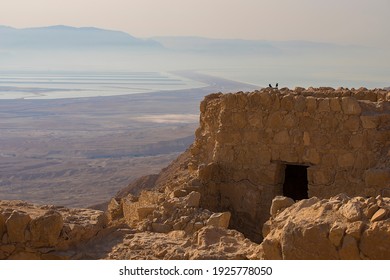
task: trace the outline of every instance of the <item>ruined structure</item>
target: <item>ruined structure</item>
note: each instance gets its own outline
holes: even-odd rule
[[[250,93],[224,94],[214,94],[207,96],[201,104],[201,113],[200,126],[196,133],[196,140],[191,149],[192,158],[189,167],[201,182],[201,206],[214,211],[230,211],[232,215],[230,226],[243,232],[253,240],[261,240],[261,228],[268,218],[272,199],[279,194],[298,200],[311,197],[328,198],[343,192],[351,196],[390,196],[390,93],[385,90],[368,90],[364,88],[357,90],[322,88],[297,89],[291,90],[285,88],[280,90],[266,89]]]

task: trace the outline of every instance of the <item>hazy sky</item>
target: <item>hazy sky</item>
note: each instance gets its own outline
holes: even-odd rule
[[[381,45],[390,44],[390,0],[257,0],[0,0],[0,25],[6,25],[20,28],[52,25],[93,26],[109,29],[121,30],[137,37],[147,37],[165,35],[186,35],[219,38],[263,39],[268,40],[305,40],[367,45]]]

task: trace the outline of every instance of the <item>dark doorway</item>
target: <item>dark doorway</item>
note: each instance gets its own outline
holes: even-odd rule
[[[286,165],[285,172],[285,178],[283,186],[283,195],[291,198],[295,200],[308,199],[308,189],[307,170],[307,166],[295,165]]]

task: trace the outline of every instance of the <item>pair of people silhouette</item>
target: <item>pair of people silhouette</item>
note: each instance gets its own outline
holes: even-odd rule
[[[276,83],[275,89],[278,89],[278,83]],[[275,88],[270,84],[269,84],[269,88]]]

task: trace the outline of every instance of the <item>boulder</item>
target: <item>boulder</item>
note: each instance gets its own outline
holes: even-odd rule
[[[294,200],[288,197],[280,196],[276,196],[272,201],[270,212],[271,216],[273,216],[277,214],[277,213],[294,204],[295,202]]]
[[[28,214],[14,210],[7,220],[6,219],[6,224],[8,236],[8,242],[17,242],[21,243],[25,242],[25,231],[28,225],[31,220],[31,218]]]
[[[390,260],[390,220],[386,220],[382,221],[371,223],[370,227],[362,234],[361,240],[359,246],[360,250],[367,258],[375,260]]]
[[[341,206],[339,210],[344,217],[350,222],[354,222],[360,219],[361,217],[361,210],[357,202],[348,201],[345,205]]]
[[[201,194],[198,192],[193,191],[185,197],[184,196],[183,204],[184,202],[184,207],[199,207],[200,197],[201,199]]]
[[[328,199],[321,199],[313,198],[300,201],[290,206],[284,211],[278,212],[266,222],[263,229],[264,239],[259,248],[258,256],[264,259],[301,259],[305,260],[312,259],[390,259],[390,219],[386,219],[388,209],[390,209],[390,199],[379,196],[375,198],[351,197],[341,194]],[[377,209],[370,220],[367,214],[373,211],[369,209]],[[379,209],[374,205],[381,205]]]
[[[157,223],[152,223],[152,228],[153,232],[163,233],[167,233],[171,231],[172,230],[172,226],[167,224]]]
[[[44,215],[32,220],[30,224],[31,240],[39,246],[41,247],[48,246],[54,246],[58,243],[58,239],[60,235],[64,223],[63,218],[61,214],[55,211],[48,211]]]
[[[221,213],[213,213],[207,221],[207,226],[211,226],[223,228],[227,229],[229,225],[231,214],[230,212],[225,212]]]
[[[373,222],[379,221],[383,219],[387,216],[388,211],[389,210],[381,208],[383,209],[381,209],[377,210],[373,216],[372,217],[370,221]]]

